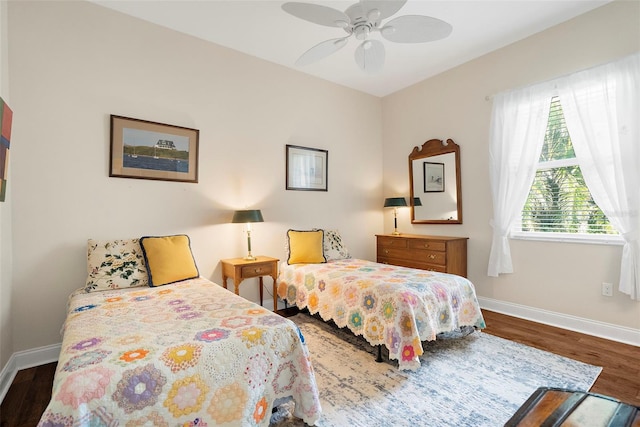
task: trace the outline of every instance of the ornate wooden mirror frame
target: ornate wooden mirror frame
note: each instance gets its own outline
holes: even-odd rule
[[[411,214],[411,223],[416,224],[462,224],[462,200],[460,170],[460,147],[451,139],[444,140],[432,139],[427,141],[420,147],[415,146],[409,157],[410,198]]]

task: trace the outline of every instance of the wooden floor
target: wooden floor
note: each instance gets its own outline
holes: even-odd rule
[[[613,397],[627,403],[640,406],[640,348],[540,324],[488,311],[483,311],[488,328],[484,332],[594,365],[602,366],[603,370],[590,391]],[[0,427],[31,427],[35,426],[49,401],[56,364],[52,363],[18,372],[0,407]]]

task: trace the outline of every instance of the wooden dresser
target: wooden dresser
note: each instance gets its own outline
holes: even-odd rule
[[[467,276],[467,237],[432,236],[407,234],[395,235],[377,235],[377,262],[388,264],[454,274],[465,277]]]

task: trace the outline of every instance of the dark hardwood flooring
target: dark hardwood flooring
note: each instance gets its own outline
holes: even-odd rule
[[[613,397],[623,402],[640,406],[640,348],[512,317],[489,311],[483,311],[487,325],[485,332],[501,337],[587,363],[603,367],[603,370],[590,391]],[[56,363],[51,363],[18,372],[0,407],[0,427],[32,427],[36,425],[50,398]],[[280,312],[285,316],[295,314],[295,309]]]

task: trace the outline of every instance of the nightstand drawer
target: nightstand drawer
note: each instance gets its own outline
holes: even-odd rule
[[[227,279],[232,278],[234,285],[234,291],[236,295],[240,295],[239,288],[244,279],[253,278],[257,277],[259,280],[260,305],[263,305],[263,276],[272,276],[274,289],[275,288],[278,268],[278,259],[264,256],[258,256],[253,259],[239,258],[224,259],[220,261],[222,265],[222,274],[223,286],[227,288]],[[274,311],[277,307],[277,295],[274,290]]]
[[[272,264],[264,264],[262,265],[249,265],[241,267],[241,277],[245,278],[258,277],[258,276],[271,275],[273,271],[273,268]]]

